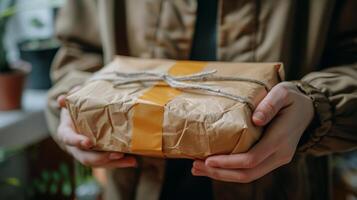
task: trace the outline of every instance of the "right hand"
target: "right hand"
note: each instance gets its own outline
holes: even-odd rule
[[[102,152],[90,150],[93,145],[91,141],[85,136],[79,134],[75,132],[73,124],[68,111],[65,107],[65,95],[58,96],[57,102],[61,108],[60,122],[59,126],[57,130],[57,136],[58,140],[64,144],[67,151],[76,159],[81,163],[86,166],[94,167],[111,168],[115,168],[136,167],[137,163],[136,159],[132,156],[128,156],[118,152]]]

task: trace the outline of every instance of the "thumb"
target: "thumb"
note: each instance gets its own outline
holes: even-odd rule
[[[272,89],[258,105],[253,114],[252,119],[253,123],[258,126],[263,126],[269,123],[275,116],[279,111],[289,103],[288,101],[289,89],[285,87],[280,84],[278,84]]]
[[[65,99],[66,99],[66,95],[62,94],[63,95],[58,96],[57,101],[58,105],[62,108],[66,108]],[[78,84],[77,86],[75,86],[68,92],[71,93],[72,93],[77,91],[81,88]]]
[[[57,100],[57,104],[62,108],[66,108],[66,105],[65,100],[66,96],[65,95],[62,95],[58,96]]]

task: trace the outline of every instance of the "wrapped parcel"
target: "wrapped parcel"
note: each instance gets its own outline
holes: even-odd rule
[[[147,59],[117,56],[114,60],[97,73],[83,85],[81,89],[67,95],[66,104],[77,132],[86,136],[92,140],[95,145],[94,149],[102,151],[114,151],[142,155],[177,158],[190,158],[203,159],[210,155],[223,154],[232,154],[245,152],[258,141],[262,133],[262,129],[253,125],[251,119],[252,111],[264,97],[271,88],[283,79],[283,66],[279,63],[242,63],[181,61],[158,59]]]

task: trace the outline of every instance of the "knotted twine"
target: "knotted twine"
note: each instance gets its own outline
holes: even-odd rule
[[[132,72],[128,73],[122,72],[108,72],[105,74],[113,74],[117,77],[113,78],[104,78],[96,77],[91,80],[102,80],[111,81],[114,85],[114,87],[118,87],[124,85],[143,82],[150,82],[163,81],[173,88],[185,90],[202,90],[217,96],[225,97],[248,105],[251,110],[254,110],[254,105],[250,102],[248,98],[241,96],[232,94],[206,84],[198,83],[191,83],[194,82],[199,82],[222,81],[232,81],[247,82],[256,84],[260,85],[264,87],[266,91],[270,91],[268,87],[264,82],[258,80],[247,78],[231,76],[220,76],[214,75],[218,70],[210,70],[198,73],[182,76],[173,76],[167,73],[153,72]]]

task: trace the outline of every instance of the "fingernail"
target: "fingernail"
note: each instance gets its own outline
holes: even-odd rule
[[[198,165],[196,161],[193,162],[193,167],[196,168],[198,167]]]
[[[193,166],[194,168],[198,169],[202,168],[200,162],[196,161],[194,161]]]
[[[255,114],[254,112],[253,118],[254,118],[261,121],[265,121],[265,117],[263,113],[261,112],[256,112]]]
[[[192,168],[191,171],[192,175],[197,176],[199,176],[203,174],[202,171],[199,170],[195,168]]]
[[[64,95],[60,95],[59,97],[58,95],[57,102],[60,107],[65,107],[65,96]]]
[[[123,154],[119,153],[110,153],[109,155],[109,159],[114,160],[123,158]]]
[[[206,160],[205,164],[208,166],[213,167],[217,166],[217,162],[215,161],[210,160]]]
[[[82,140],[81,143],[82,147],[89,148],[93,147],[92,146],[92,142],[88,140]]]

